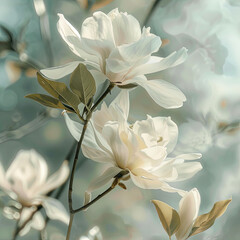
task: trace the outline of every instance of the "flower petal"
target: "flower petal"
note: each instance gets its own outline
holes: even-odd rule
[[[32,228],[37,230],[40,231],[45,227],[45,222],[41,213],[39,211],[35,213],[32,218],[25,226],[20,232],[19,235],[22,236],[26,235],[31,229]],[[19,225],[20,226],[30,217],[32,213],[35,209],[35,207],[33,208],[28,208],[24,207],[22,211],[20,216]]]
[[[37,189],[36,190],[36,194],[45,194],[59,187],[60,186],[67,180],[70,170],[69,171],[69,166],[67,161],[64,161],[59,169],[47,179],[47,181]]]
[[[84,155],[88,158],[98,162],[101,162],[115,164],[113,155],[110,147],[104,138],[98,133],[93,125],[92,121],[91,120],[86,131],[82,146],[82,151]]]
[[[5,178],[5,171],[3,167],[1,161],[0,163],[0,187],[4,189],[2,190],[9,190],[10,188],[10,186],[8,182]]]
[[[109,17],[109,16],[102,12],[98,11],[99,12],[94,12],[92,17],[85,19],[82,25],[81,32],[81,36],[86,39],[97,40],[106,41],[110,42],[115,45],[114,43],[114,39],[112,27],[112,23],[110,18]]]
[[[53,198],[47,197],[42,199],[42,204],[45,210],[47,215],[50,219],[62,221],[63,223],[68,224],[69,222],[69,215],[62,203],[58,200],[57,200]]]
[[[190,153],[188,154],[182,154],[177,156],[176,159],[193,160],[198,159],[199,159],[203,156],[202,155],[201,153]]]
[[[129,152],[128,148],[125,144],[122,138],[125,133],[125,128],[122,132],[120,124],[116,122],[108,122],[104,127],[102,131],[102,134],[103,136],[106,140],[112,151],[114,158],[114,159],[118,166],[124,169],[126,168],[127,163],[129,156]]]
[[[132,180],[135,185],[141,188],[146,189],[161,189],[162,191],[171,192],[176,192],[181,195],[183,195],[187,192],[186,191],[172,187],[165,182],[158,179],[158,177],[150,173],[149,173],[142,169],[136,169],[138,170],[134,170],[134,172],[130,172],[130,175]]]
[[[101,105],[101,110],[99,110],[93,113],[93,117],[94,125],[95,126],[97,130],[101,132],[104,125],[105,124],[109,121],[115,121],[122,122],[127,121],[129,112],[129,97],[128,90],[122,90],[109,106],[108,108],[105,102]]]
[[[177,171],[178,175],[177,179],[173,181],[182,181],[188,179],[192,177],[198,172],[202,169],[202,167],[201,163],[197,162],[183,162],[185,163],[175,164],[174,167]]]
[[[75,62],[71,62],[64,65],[50,68],[40,70],[41,73],[47,78],[55,80],[58,79],[63,78],[65,76],[70,74],[75,70],[79,63],[82,63],[79,61],[73,61]]]
[[[135,76],[144,74],[148,74],[161,71],[169,68],[174,67],[182,63],[186,60],[187,56],[187,50],[186,48],[182,48],[178,51],[176,51],[171,54],[165,58],[158,57],[154,56],[152,56],[148,62],[144,64],[139,66],[136,68],[131,72],[131,76]]]
[[[166,147],[168,153],[172,152],[177,142],[178,134],[178,128],[176,124],[172,121],[170,117],[156,117],[152,118],[149,114],[146,120],[138,121],[136,121],[133,126],[133,130],[140,136],[141,136],[145,143],[148,147],[157,145]]]
[[[124,71],[129,71],[130,67],[135,67],[139,65],[141,65],[146,62],[146,59],[149,59],[150,55],[158,50],[161,44],[161,41],[159,37],[153,34],[150,34],[149,29],[144,29],[144,31],[142,37],[136,42],[119,46],[113,50],[106,61],[107,65],[107,71],[109,72],[116,73],[120,73]],[[136,75],[140,75],[142,74],[138,74]],[[131,75],[131,73],[128,74]]]
[[[136,42],[129,44],[123,45],[119,47],[118,48],[120,54],[123,59],[126,60],[135,61],[145,57],[157,51],[161,45],[161,41],[160,37],[150,33],[150,28],[143,28],[143,32],[141,38]]]
[[[198,190],[195,188],[189,192],[184,195],[179,204],[179,214],[181,223],[180,227],[176,233],[175,235],[176,235],[177,240],[183,240],[187,239],[187,238],[198,215],[200,204],[201,199]]]
[[[95,55],[99,59],[98,62],[100,65],[103,72],[105,71],[105,59],[109,56],[110,52],[114,49],[115,45],[115,43],[113,33],[111,20],[105,13],[101,12],[95,12],[92,17],[87,18],[87,19],[83,22],[81,30],[82,40],[83,47],[85,51],[92,55]]]
[[[110,167],[100,176],[94,179],[90,184],[87,189],[85,193],[85,197],[84,204],[85,205],[91,201],[91,193],[96,190],[105,185],[115,176],[120,172],[123,170],[117,167]]]
[[[68,45],[72,52],[83,59],[91,61],[96,62],[97,60],[96,56],[92,55],[89,54],[84,51],[83,45],[81,41],[81,37],[77,30],[66,20],[62,14],[58,14],[59,18],[59,20],[57,24],[57,27],[60,34],[63,39]]]
[[[114,36],[116,46],[126,44],[137,41],[141,36],[141,30],[139,22],[132,16],[126,13],[120,12],[116,9],[118,8],[114,9],[110,12],[108,14],[112,22]]]
[[[125,81],[124,84],[133,83],[134,83],[144,88],[148,93],[151,98],[159,105],[165,108],[177,108],[182,106],[184,101],[186,101],[186,98],[184,94],[175,86],[163,80],[145,80],[147,79],[143,77],[145,76],[141,76],[129,81]]]
[[[74,121],[71,119],[70,118],[66,112],[67,111],[63,111],[63,115],[65,119],[66,124],[71,134],[75,139],[77,141],[81,140],[80,139],[81,134],[83,129],[83,125],[78,122]]]

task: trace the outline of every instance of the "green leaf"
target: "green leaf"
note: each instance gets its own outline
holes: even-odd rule
[[[196,220],[191,231],[191,232],[188,237],[192,236],[207,230],[209,228],[213,225],[216,219],[217,218],[223,215],[226,210],[228,206],[231,201],[231,199],[226,200],[220,201],[215,203],[211,211],[210,212],[199,216]]]
[[[37,79],[40,85],[50,94],[54,97],[57,98],[59,98],[59,94],[54,89],[51,85],[50,81],[51,83],[51,81],[47,79],[38,72],[37,73]]]
[[[156,200],[152,200],[153,204],[154,204],[161,222],[163,226],[169,237],[170,237],[179,229],[180,225],[180,218],[177,212],[177,211],[167,204],[161,201]]]
[[[53,108],[65,109],[64,105],[59,101],[59,100],[47,95],[41,94],[31,94],[24,97],[32,99],[45,106]]]
[[[66,84],[61,82],[52,81],[47,79],[38,73],[37,76],[39,84],[50,94],[54,97],[58,99],[62,102],[70,106],[74,109],[77,114],[78,112],[78,106],[80,103],[78,96],[77,96],[67,88]]]
[[[84,64],[79,64],[72,74],[71,73],[70,83],[70,87],[73,92],[80,98],[80,101],[86,105],[88,104],[90,99],[93,97],[96,92],[96,88],[95,81],[93,77]]]

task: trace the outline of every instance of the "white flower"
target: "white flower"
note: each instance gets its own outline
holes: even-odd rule
[[[166,108],[173,108],[180,107],[186,99],[183,93],[175,86],[165,81],[158,79],[149,81],[144,75],[161,71],[168,68],[173,67],[183,62],[187,56],[187,50],[183,48],[176,52],[174,52],[165,58],[150,55],[158,51],[161,45],[161,38],[151,33],[149,28],[145,28],[141,29],[138,21],[132,16],[114,9],[106,15],[104,12],[95,12],[92,17],[87,18],[82,25],[81,36],[77,31],[64,17],[62,14],[59,14],[60,19],[58,23],[58,30],[64,40],[75,54],[84,60],[84,62],[95,69],[91,72],[97,75],[96,80],[99,81],[107,79],[119,86],[131,84],[139,85],[144,88],[156,103]],[[53,79],[57,79],[71,73],[76,68],[80,61],[75,61],[63,66],[42,70],[40,71],[47,77]]]
[[[67,224],[69,219],[68,214],[61,202],[53,198],[46,196],[46,194],[63,184],[66,180],[69,174],[69,170],[68,163],[65,161],[62,165],[59,170],[49,177],[48,177],[48,167],[45,160],[34,150],[21,150],[18,154],[6,172],[0,161],[0,188],[13,199],[20,203],[22,208],[19,223],[21,226],[37,208],[37,206],[42,205],[45,209],[46,213],[50,219],[54,219],[59,220]],[[37,212],[32,219],[20,233],[22,235],[26,234],[30,229],[32,227],[38,230],[44,229],[44,221],[40,212]]]
[[[178,230],[175,234],[177,240],[183,240],[187,239],[192,229],[193,225],[195,221],[198,216],[198,214],[200,206],[201,198],[199,193],[197,189],[195,188],[190,191],[184,195],[179,204],[179,209],[178,213],[180,218],[180,226]]]
[[[120,172],[127,169],[132,180],[138,187],[146,189],[161,189],[168,192],[178,192],[183,195],[186,192],[172,187],[167,183],[184,180],[190,178],[202,168],[200,162],[186,162],[183,160],[193,160],[201,157],[201,154],[194,153],[190,154],[185,154],[172,158],[167,155],[172,152],[176,144],[178,135],[178,129],[176,124],[168,117],[157,117],[153,118],[150,116],[145,120],[135,122],[133,125],[129,125],[126,120],[128,113],[128,95],[122,91],[108,109],[104,104],[101,110],[93,114],[93,119],[86,132],[82,147],[83,154],[87,157],[95,161],[109,164],[109,168],[98,178],[91,183],[87,191],[86,198],[90,197],[90,192],[104,185]],[[65,112],[65,116],[68,128],[74,137],[79,140],[82,129],[82,125],[71,120]],[[101,116],[110,116],[108,121]],[[122,117],[118,116],[122,113]]]

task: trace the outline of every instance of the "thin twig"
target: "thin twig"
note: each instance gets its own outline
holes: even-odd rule
[[[16,240],[18,235],[19,229],[18,231],[19,227],[18,224],[19,226],[20,217],[16,222],[16,226],[14,231],[13,234],[12,240]]]
[[[70,177],[68,193],[68,201],[70,216],[70,221],[68,226],[67,239],[71,238],[70,237],[71,230],[74,216],[74,211],[72,205],[73,199],[72,201],[73,188],[73,184],[76,167],[77,165],[78,157],[81,145],[86,131],[88,123],[88,120],[86,120],[84,124],[83,130],[79,141],[77,145],[77,147],[75,155],[72,169]]]
[[[113,89],[115,85],[112,83],[110,83],[110,84],[106,90],[103,94],[92,107],[90,111],[93,112],[96,108],[108,94],[109,93],[110,93],[112,89]]]
[[[31,214],[21,226],[18,226],[20,218],[19,219],[17,223],[17,227],[15,233],[14,231],[13,239],[11,240],[16,240],[18,235],[19,234],[21,230],[23,230],[28,223],[30,221],[31,221],[36,212],[40,210],[39,209],[42,207],[40,206],[38,206]],[[20,216],[21,218],[21,213],[22,211],[21,209]]]
[[[49,110],[47,109],[41,113],[34,119],[22,126],[14,130],[1,132],[0,135],[0,143],[6,142],[6,141],[19,139],[25,136],[39,128],[44,125],[51,116],[51,110]]]
[[[77,147],[73,164],[73,167],[70,176],[69,186],[68,193],[68,202],[70,215],[70,219],[68,227],[67,235],[66,239],[69,240],[70,238],[71,230],[74,218],[75,213],[76,213],[74,209],[73,208],[73,201],[72,197],[73,191],[73,187],[74,175],[75,173],[78,160],[79,150],[80,152],[81,145],[83,141],[85,133],[86,132],[88,123],[92,115],[92,113],[96,108],[111,91],[113,89],[114,85],[115,84],[111,83],[110,84],[106,90],[103,94],[96,102],[91,108],[86,117],[80,139],[77,145]]]
[[[81,207],[72,211],[74,211],[74,214],[78,212],[82,211],[88,208],[103,197],[114,189],[118,184],[120,180],[120,178],[115,178],[115,179],[110,187],[102,193],[98,195],[98,196],[88,203]]]

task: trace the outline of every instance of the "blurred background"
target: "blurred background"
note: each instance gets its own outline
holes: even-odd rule
[[[55,171],[65,158],[74,141],[67,128],[60,111],[46,108],[31,100],[24,98],[26,94],[43,92],[36,80],[36,71],[43,68],[57,66],[77,59],[59,35],[56,25],[58,18],[57,13],[63,13],[76,29],[80,30],[83,20],[97,10],[107,13],[116,7],[133,15],[139,20],[142,26],[151,26],[151,32],[161,37],[163,43],[157,55],[164,57],[184,46],[188,49],[189,56],[186,62],[177,67],[151,75],[150,79],[163,79],[173,83],[185,93],[187,101],[181,109],[165,110],[157,105],[139,87],[131,93],[130,121],[146,118],[146,113],[155,116],[170,116],[179,125],[179,139],[175,153],[186,152],[200,152],[204,155],[201,160],[204,169],[191,179],[174,185],[187,190],[197,187],[202,197],[200,214],[210,211],[214,202],[232,197],[233,200],[224,216],[216,221],[215,225],[207,231],[192,238],[201,240],[214,239],[223,240],[227,239],[238,240],[240,233],[239,225],[240,213],[240,107],[240,0],[97,0],[0,0],[0,160],[6,170],[20,149],[36,149],[47,161],[51,172]],[[101,234],[104,240],[147,240],[168,239],[161,225],[154,207],[149,200],[156,199],[166,202],[177,210],[180,197],[176,194],[165,193],[159,190],[141,190],[128,181],[126,191],[119,188],[93,206],[88,211],[76,215],[71,239],[92,240],[91,235]],[[84,192],[91,180],[102,172],[104,167],[81,156],[74,186],[75,190],[74,200],[77,205],[82,204]],[[50,221],[42,239],[63,239],[67,229],[65,224],[55,221]],[[0,240],[9,240],[15,226],[14,221],[6,218],[2,215],[5,202],[0,201]],[[29,234],[19,239],[38,239],[39,232],[31,230]],[[60,199],[67,208],[67,193],[66,188]],[[113,97],[109,96],[106,101],[110,103]],[[119,90],[114,89],[113,95]]]

